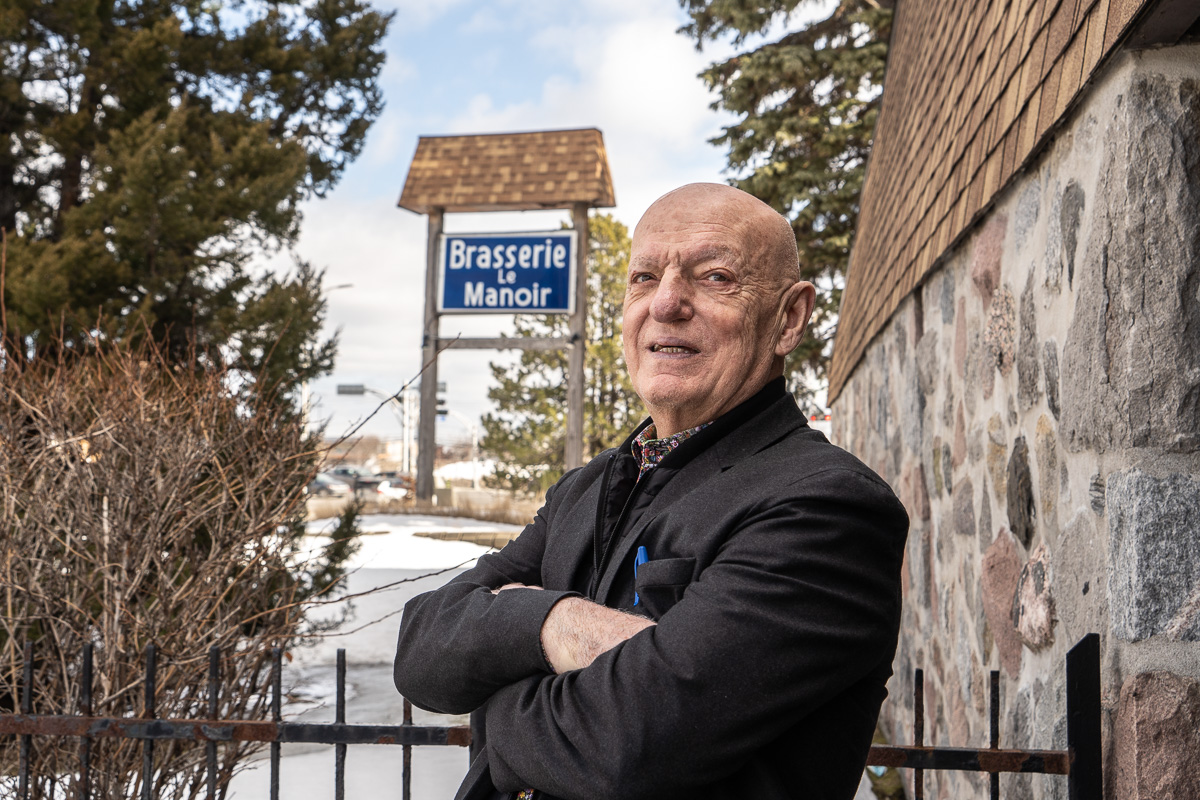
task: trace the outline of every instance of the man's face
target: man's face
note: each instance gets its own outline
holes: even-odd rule
[[[638,225],[634,235],[624,308],[623,337],[625,357],[633,385],[650,412],[661,437],[714,419],[755,394],[781,367],[783,354],[777,352],[786,311],[785,287],[789,284],[764,262],[764,245],[755,228],[754,214],[738,199],[676,193],[656,203]]]

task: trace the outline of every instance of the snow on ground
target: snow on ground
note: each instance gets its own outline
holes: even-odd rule
[[[452,480],[480,480],[494,473],[496,466],[495,460],[489,459],[484,459],[477,462],[467,461],[447,463],[434,471],[434,478],[444,482]]]
[[[362,724],[397,724],[402,716],[402,700],[392,684],[391,667],[402,608],[411,597],[444,584],[490,549],[465,542],[417,537],[417,532],[517,531],[520,527],[462,518],[419,515],[366,515],[360,521],[362,547],[350,563],[344,591],[351,599],[311,610],[310,619],[328,618],[348,609],[351,615],[340,629],[292,651],[282,679],[286,688],[285,718],[309,722],[332,721],[336,650],[347,649],[347,722]],[[332,797],[333,747],[321,745],[289,744],[282,747],[281,798]],[[400,747],[352,746],[347,755],[347,797],[397,797],[402,755]],[[413,752],[413,797],[449,800],[467,770],[467,751],[458,747],[418,747]],[[266,800],[269,796],[268,765],[261,757],[233,779],[230,796],[236,800]],[[309,522],[307,542],[314,550],[329,542],[328,533],[337,522],[333,519]],[[417,709],[416,724],[466,724],[466,718],[435,715]]]
[[[418,515],[383,515],[365,515],[360,518],[360,528],[364,534],[360,539],[360,549],[346,566],[350,569],[410,569],[428,571],[462,566],[469,569],[478,557],[488,552],[489,548],[468,542],[439,540],[416,535],[422,532],[519,532],[520,526],[481,521],[467,518]],[[308,524],[309,543],[315,551],[329,542],[328,533],[336,525],[337,519],[315,520]]]

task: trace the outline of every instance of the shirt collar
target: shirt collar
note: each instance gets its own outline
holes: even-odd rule
[[[663,438],[656,438],[656,428],[652,421],[636,435],[631,444],[631,450],[638,462],[639,468],[638,480],[651,469],[658,465],[670,452],[683,442],[709,426],[712,422],[706,422],[699,425]]]
[[[705,449],[788,394],[784,376],[779,376],[770,381],[753,396],[734,409],[709,423],[697,427],[700,431],[692,430],[692,435],[681,440],[668,451],[672,465],[681,466]],[[636,427],[618,448],[618,453],[633,455],[633,445],[645,429],[653,426],[653,419],[647,418]],[[639,458],[633,458],[634,464],[639,463]]]

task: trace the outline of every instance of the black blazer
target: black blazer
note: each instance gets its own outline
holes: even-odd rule
[[[474,800],[528,787],[567,800],[626,800],[634,798],[852,798],[861,775],[895,650],[900,613],[899,575],[908,519],[891,489],[867,467],[808,427],[791,397],[785,395],[736,420],[657,490],[633,525],[620,532],[598,577],[596,532],[601,485],[614,450],[567,474],[548,492],[545,505],[518,538],[442,588],[411,600],[403,613],[395,669],[397,689],[423,709],[462,714],[486,704],[486,743],[458,794],[459,800]],[[631,603],[633,553],[646,545],[651,561],[637,569],[639,605],[659,622],[598,658],[590,667],[554,676],[540,649],[540,626],[555,601],[570,594],[589,594],[600,603],[621,608]],[[541,585],[546,591],[488,591],[509,581]]]

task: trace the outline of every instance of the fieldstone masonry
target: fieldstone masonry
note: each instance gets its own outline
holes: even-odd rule
[[[908,740],[910,720],[905,700],[914,666],[926,668],[929,740],[962,747],[987,743],[986,672],[1001,669],[1005,746],[1065,747],[1063,665],[1067,649],[1090,630],[1102,634],[1107,792],[1110,798],[1200,798],[1200,363],[1200,46],[1122,54],[1107,68],[1054,142],[901,305],[865,355],[834,404],[834,441],[855,452],[891,482],[913,517],[904,570],[904,618],[885,724],[895,742]],[[1003,797],[1065,798],[1065,784],[1054,779],[1003,778]],[[943,774],[930,781],[932,798],[986,797],[986,783],[965,775]]]
[[[1107,485],[1109,580],[1113,631],[1119,638],[1134,641],[1161,634],[1189,641],[1200,641],[1200,610],[1189,602],[1200,584],[1200,481],[1179,473],[1156,479],[1137,468],[1110,475]]]
[[[1116,751],[1116,796],[1123,798],[1170,798],[1174,800],[1200,797],[1200,684],[1165,672],[1142,673],[1126,681],[1121,690],[1120,703],[1115,727]],[[1164,748],[1161,743],[1178,743],[1180,747]]]

